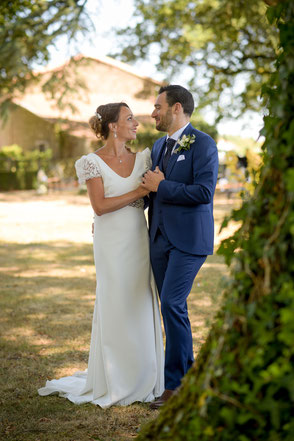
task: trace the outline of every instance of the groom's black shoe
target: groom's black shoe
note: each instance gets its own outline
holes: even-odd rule
[[[165,403],[175,392],[174,390],[170,390],[166,389],[161,396],[151,403],[149,407],[152,409],[158,409],[165,404]]]

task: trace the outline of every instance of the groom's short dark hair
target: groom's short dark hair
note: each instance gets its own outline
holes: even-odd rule
[[[194,110],[194,100],[192,95],[188,90],[183,87],[179,85],[170,85],[166,86],[162,86],[159,91],[159,94],[166,92],[166,98],[167,102],[170,107],[174,105],[175,103],[179,102],[182,106],[185,114],[191,116]]]

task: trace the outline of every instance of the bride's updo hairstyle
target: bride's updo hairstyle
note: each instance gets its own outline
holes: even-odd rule
[[[96,110],[95,115],[90,118],[89,121],[90,128],[93,130],[98,139],[107,139],[109,135],[109,123],[113,123],[118,121],[121,107],[125,107],[130,108],[127,104],[123,102],[118,103],[111,103],[99,106]]]

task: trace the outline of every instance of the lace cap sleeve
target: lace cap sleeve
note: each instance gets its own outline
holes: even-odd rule
[[[79,183],[81,184],[85,184],[85,181],[96,177],[101,177],[101,171],[98,163],[91,158],[87,157],[89,156],[83,155],[80,159],[76,161],[75,166],[78,179]]]
[[[148,148],[147,148],[142,152],[144,159],[145,171],[151,169],[152,165],[151,154],[151,150]]]

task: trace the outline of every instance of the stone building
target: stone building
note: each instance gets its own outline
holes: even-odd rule
[[[58,156],[59,152],[58,138],[55,132],[55,124],[44,118],[34,113],[19,105],[12,103],[10,106],[7,120],[3,120],[2,128],[0,124],[0,147],[16,144],[20,146],[25,150],[32,150],[36,149],[43,151],[48,148],[52,149],[54,156]]]
[[[26,150],[51,148],[55,158],[75,157],[92,151],[97,141],[88,126],[88,120],[93,114],[98,105],[110,102],[126,101],[140,122],[151,122],[150,115],[153,109],[156,93],[161,84],[153,79],[139,75],[128,65],[108,57],[101,57],[96,59],[79,55],[56,69],[40,73],[41,81],[29,87],[23,96],[14,99],[9,111],[7,122],[0,127],[0,148],[5,145],[18,144]],[[61,109],[57,107],[56,102],[52,98],[50,90],[43,92],[42,87],[52,75],[58,87],[60,78],[60,87],[56,89],[56,96],[63,93],[64,85],[68,88],[67,105]],[[73,84],[77,80],[84,87],[77,89]],[[61,83],[61,78],[65,78],[65,82]]]

